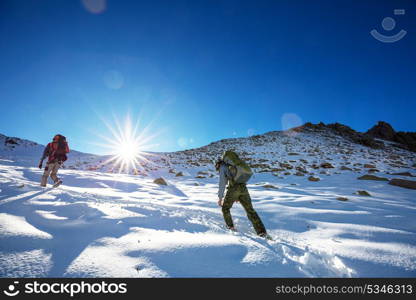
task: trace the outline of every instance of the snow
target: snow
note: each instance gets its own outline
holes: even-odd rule
[[[0,252],[0,264],[2,267],[0,270],[0,277],[47,277],[53,263],[51,259],[52,255],[49,253],[45,253],[45,251],[41,249],[37,249],[33,250],[18,252]]]
[[[45,239],[50,239],[53,237],[46,232],[40,230],[28,223],[24,217],[17,216],[4,213],[0,213],[0,236],[5,237],[27,237]]]
[[[161,153],[153,156],[153,164],[141,175],[111,173],[112,167],[99,164],[106,158],[78,152],[71,153],[64,169],[58,171],[65,184],[57,188],[42,188],[38,185],[43,171],[36,168],[42,147],[29,141],[22,142],[13,149],[0,147],[0,277],[276,277],[414,277],[416,273],[416,191],[402,188],[378,181],[356,180],[367,170],[355,171],[340,171],[339,166],[369,163],[376,164],[380,176],[388,178],[407,178],[402,176],[392,176],[392,172],[415,171],[410,166],[415,160],[415,154],[393,147],[380,151],[352,144],[338,137],[305,133],[287,135],[276,133],[262,135],[263,143],[250,139],[233,139],[217,142],[191,152]],[[278,162],[290,162],[295,167],[301,165],[300,158],[308,161],[306,169],[322,180],[315,182],[308,181],[309,173],[305,176],[285,175],[281,171],[275,176],[273,172],[256,173],[248,185],[253,204],[273,239],[269,240],[257,237],[240,204],[235,203],[231,211],[238,232],[230,232],[225,228],[221,210],[217,204],[218,178],[209,159],[218,155],[226,148],[237,146],[240,152],[246,151],[253,160],[264,159],[273,167],[279,167]],[[313,163],[330,162],[336,168],[325,170],[328,174],[308,167]],[[167,187],[156,185],[152,181],[161,175],[168,183]],[[391,163],[385,158],[389,155],[398,155],[403,164]],[[353,149],[347,158],[339,150],[339,142],[343,149]],[[367,190],[372,197],[355,195],[358,190]],[[207,160],[206,164],[193,165],[189,160]],[[204,178],[195,178],[199,171],[205,172]],[[337,197],[346,197],[348,201],[338,201]],[[180,171],[185,175],[176,177],[175,173]],[[312,152],[318,146],[321,152]],[[300,155],[287,155],[293,151]]]

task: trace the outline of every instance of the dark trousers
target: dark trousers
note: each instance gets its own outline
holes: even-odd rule
[[[225,222],[228,227],[233,227],[233,223],[231,215],[230,210],[233,205],[234,201],[239,201],[242,205],[246,212],[248,218],[251,222],[257,234],[263,234],[267,232],[260,218],[254,209],[252,205],[251,198],[245,184],[234,184],[229,186],[223,202],[222,210]]]

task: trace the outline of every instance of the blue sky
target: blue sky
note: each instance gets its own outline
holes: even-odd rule
[[[416,1],[300,1],[296,0],[252,1],[197,1],[116,1],[92,0],[76,1],[44,0],[40,1],[2,0],[0,6],[0,94],[1,108],[0,133],[46,143],[57,131],[67,136],[73,149],[96,153],[106,152],[94,144],[103,142],[99,135],[111,136],[102,119],[112,124],[115,117],[122,120],[129,112],[133,120],[140,120],[141,128],[148,127],[150,133],[158,133],[147,150],[158,151],[171,151],[201,146],[222,138],[244,136],[282,129],[305,122],[343,123],[363,132],[380,120],[388,121],[399,131],[416,131],[416,94],[415,89],[416,67]],[[369,34],[373,28],[386,35],[394,35],[402,29],[408,34],[397,43],[381,43]],[[386,16],[396,20],[396,27],[390,31],[384,30],[381,23]],[[394,15],[393,9],[405,9],[405,15]]]

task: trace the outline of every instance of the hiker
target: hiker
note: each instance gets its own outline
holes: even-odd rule
[[[230,212],[230,210],[234,202],[240,202],[245,210],[248,218],[251,222],[256,232],[259,236],[266,237],[268,236],[265,228],[261,220],[252,205],[250,196],[247,188],[246,183],[251,176],[252,172],[249,166],[245,162],[241,160],[235,152],[231,151],[226,151],[221,159],[217,160],[215,167],[218,172],[219,170],[219,178],[218,205],[222,207],[222,211],[227,228],[234,231],[236,230],[234,226]],[[224,191],[228,182],[227,192],[224,199]]]
[[[39,164],[39,168],[42,169],[43,160],[48,156],[48,160],[45,167],[44,173],[42,177],[41,184],[42,187],[46,187],[48,178],[50,176],[54,182],[54,187],[59,185],[63,182],[57,176],[57,172],[67,158],[66,154],[70,151],[65,137],[59,134],[54,136],[53,141],[46,146]]]

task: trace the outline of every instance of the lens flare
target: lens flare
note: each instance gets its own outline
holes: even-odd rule
[[[82,3],[87,11],[93,14],[100,14],[106,10],[107,5],[106,0],[81,0]]]
[[[156,164],[148,158],[151,156],[155,156],[155,154],[143,150],[156,146],[148,143],[158,134],[149,135],[149,127],[145,127],[142,131],[139,131],[139,122],[136,122],[135,126],[133,126],[130,116],[127,116],[122,124],[121,124],[115,116],[115,126],[111,126],[107,121],[103,120],[104,123],[110,132],[112,137],[110,137],[99,135],[106,143],[96,144],[102,147],[106,148],[110,150],[110,158],[101,164],[104,165],[113,165],[113,170],[118,168],[118,173],[139,173],[145,171],[145,166],[154,165]]]
[[[295,135],[297,134],[295,131],[289,130],[295,127],[298,127],[302,125],[302,120],[299,115],[298,115],[294,113],[284,113],[281,118],[281,123],[282,129],[284,132],[284,134],[291,136],[291,135]]]

